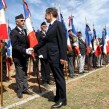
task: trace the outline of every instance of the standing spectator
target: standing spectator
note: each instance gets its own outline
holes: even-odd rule
[[[86,49],[86,45],[84,41],[82,39],[82,34],[80,30],[77,35],[78,36],[79,46],[81,56],[80,54],[78,59],[79,61],[79,73],[82,74],[84,73],[84,69],[85,59]]]
[[[48,84],[51,84],[50,77],[50,68],[47,58],[47,46],[45,45],[39,49],[38,52],[39,57],[41,62],[41,68],[42,82],[43,86],[48,87]],[[41,27],[41,31],[37,32],[38,42],[40,43],[46,36],[46,34],[47,26],[45,22],[42,22]]]
[[[68,58],[68,65],[69,77],[73,78],[75,74],[74,73],[74,63],[73,65],[74,61],[74,58],[75,54],[73,46],[73,43],[77,41],[77,39],[73,34],[71,29],[69,30],[68,31],[70,40],[72,49],[72,51],[67,54]]]

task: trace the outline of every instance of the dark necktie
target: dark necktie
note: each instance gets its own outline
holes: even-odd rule
[[[23,28],[21,31],[25,36],[25,32]]]
[[[49,24],[49,27],[48,30],[51,26],[51,24]]]

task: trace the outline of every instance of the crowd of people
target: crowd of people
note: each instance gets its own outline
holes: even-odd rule
[[[69,77],[73,78],[73,77],[77,76],[74,69],[78,69],[79,73],[79,74],[83,74],[87,71],[84,70],[85,66],[86,65],[90,67],[91,68],[97,68],[102,67],[103,64],[107,63],[106,60],[108,57],[103,52],[98,56],[97,57],[94,53],[93,44],[94,41],[92,39],[92,48],[90,48],[90,52],[87,56],[86,53],[87,49],[87,45],[83,39],[82,32],[80,31],[77,32],[77,36],[75,36],[72,30],[73,29],[68,30],[68,34],[70,39],[71,48],[70,49],[67,45],[67,41],[66,34],[67,30],[66,29],[61,22],[56,19],[58,14],[56,9],[54,8],[50,8],[46,9],[46,11],[45,18],[48,24],[49,22],[50,24],[48,28],[46,22],[42,22],[41,25],[41,30],[36,32],[36,36],[38,41],[38,45],[34,46],[33,48],[29,48],[29,43],[27,35],[26,29],[24,29],[25,20],[22,14],[19,15],[15,17],[16,27],[11,31],[10,36],[12,48],[12,58],[15,66],[16,74],[17,95],[18,98],[22,98],[24,93],[29,94],[29,95],[34,94],[28,89],[28,85],[27,78],[28,78],[27,73],[29,58],[34,51],[35,57],[31,59],[33,59],[33,76],[36,76],[39,70],[38,61],[39,63],[39,59],[41,63],[41,70],[42,84],[44,87],[48,87],[48,85],[52,85],[53,83],[51,80],[50,75],[52,72],[55,81],[56,87],[56,95],[50,100],[56,102],[52,107],[53,108],[57,108],[63,106],[67,104],[66,90],[66,86],[64,72],[63,70],[64,64],[68,63],[68,69]],[[7,81],[6,63],[6,45],[4,42],[4,46],[3,50],[5,50],[3,53],[3,81]],[[99,44],[101,48],[102,49],[103,49],[102,44],[102,39],[98,38]],[[75,45],[79,48],[77,54],[76,48],[75,50]]]

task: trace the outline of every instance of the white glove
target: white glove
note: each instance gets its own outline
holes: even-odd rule
[[[40,55],[37,57],[42,58],[43,58],[43,55]]]
[[[78,57],[81,57],[81,54],[79,54]]]
[[[94,51],[93,49],[92,53],[96,52]]]
[[[33,48],[30,48],[26,49],[26,54],[31,55],[34,50]]]

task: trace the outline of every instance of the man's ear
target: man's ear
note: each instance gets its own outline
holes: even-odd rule
[[[16,24],[18,24],[18,21],[16,19]]]

